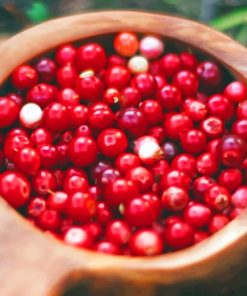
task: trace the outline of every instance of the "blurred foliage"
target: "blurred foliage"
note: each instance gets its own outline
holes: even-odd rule
[[[0,32],[14,32],[31,23],[36,23],[41,22],[52,17],[57,16],[90,10],[117,9],[134,9],[169,13],[195,19],[209,24],[218,29],[230,34],[240,42],[247,45],[247,0],[68,0],[0,0]]]

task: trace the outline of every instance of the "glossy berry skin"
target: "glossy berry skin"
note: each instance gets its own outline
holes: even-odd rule
[[[212,116],[218,117],[224,121],[226,121],[232,118],[234,113],[234,107],[232,103],[233,102],[230,102],[228,98],[220,94],[215,94],[210,97],[207,102],[207,106],[209,114]]]
[[[89,193],[88,193],[77,192],[70,195],[68,201],[66,210],[69,217],[70,217],[76,221],[81,222],[89,222],[91,218],[95,217],[96,211],[96,202]]]
[[[168,172],[170,168],[168,162],[166,160],[160,159],[162,160],[159,160],[156,164],[152,166],[151,171],[155,179],[159,181],[162,176],[168,173]]]
[[[165,110],[173,110],[178,107],[181,103],[182,99],[182,94],[180,90],[176,86],[172,85],[166,85],[164,86],[158,90],[156,95],[158,100],[164,109]]]
[[[27,98],[28,102],[31,102],[36,104],[43,108],[47,106],[51,103],[55,101],[57,97],[57,89],[52,85],[45,83],[40,83],[38,84],[37,84],[27,92]]]
[[[123,66],[114,66],[112,67],[107,69],[105,74],[104,81],[106,86],[110,88],[116,88],[117,90],[121,90],[128,85],[131,79],[131,76],[127,68]]]
[[[34,197],[28,204],[27,209],[27,213],[29,217],[37,218],[38,217],[44,212],[47,208],[46,200],[42,197]]]
[[[184,212],[184,218],[186,222],[190,224],[193,228],[201,228],[206,226],[209,224],[212,214],[210,208],[202,204],[198,203],[197,203],[190,206],[191,205],[188,205]]]
[[[57,69],[55,62],[52,59],[48,58],[42,58],[36,63],[35,67],[39,75],[40,79],[44,82],[52,82],[54,79],[56,75]]]
[[[222,135],[224,131],[224,122],[220,118],[212,116],[208,117],[204,120],[201,123],[201,129],[206,135],[209,139],[213,139],[222,136]]]
[[[18,151],[18,152],[16,156],[15,165],[18,170],[25,174],[30,175],[35,175],[39,169],[41,164],[41,159],[39,153],[34,149],[30,147],[26,147]]]
[[[187,70],[183,70],[183,71],[178,72],[175,76],[173,80],[173,84],[177,86],[183,94],[185,96],[194,96],[197,92],[199,83],[197,78],[195,74],[194,73]]]
[[[140,166],[141,162],[138,156],[132,153],[130,153],[126,152],[119,155],[118,156],[115,161],[115,165],[118,170],[119,170],[121,174],[125,175],[128,171],[135,167]]]
[[[184,69],[192,71],[196,69],[197,63],[197,59],[195,55],[189,52],[182,52],[179,56],[181,64],[181,68]]]
[[[186,191],[189,190],[191,179],[187,174],[181,171],[177,170],[171,170],[164,174],[161,180],[161,185],[162,189],[166,189],[172,186],[173,186],[185,189]]]
[[[238,120],[234,122],[232,129],[232,132],[240,137],[247,142],[247,119],[241,119],[243,120]]]
[[[74,175],[74,176],[65,177],[63,184],[63,188],[66,193],[71,194],[77,192],[88,192],[89,188],[89,184],[87,179],[85,177],[81,176]]]
[[[111,182],[105,187],[104,192],[105,199],[106,203],[112,206],[117,206],[121,204],[122,203],[126,203],[130,200],[138,196],[139,192],[137,184],[133,181],[122,178],[120,178],[116,180]]]
[[[50,192],[49,191],[55,190],[57,185],[55,176],[49,171],[47,170],[40,170],[32,179],[32,189],[38,194],[44,196],[42,195],[46,195]]]
[[[238,119],[247,119],[247,100],[244,101],[238,104],[237,108],[236,109],[236,114]]]
[[[179,152],[178,147],[172,142],[165,142],[163,146],[162,147],[163,152],[164,156],[164,157],[167,161],[171,161]]]
[[[125,135],[120,129],[106,129],[100,133],[98,137],[97,142],[100,152],[104,155],[108,157],[114,157],[125,151],[127,147],[128,143],[127,137]]]
[[[153,230],[151,229],[143,229],[145,230],[140,230],[135,233],[131,236],[129,247],[131,252],[134,256],[151,256],[161,254],[164,248],[164,243],[160,236]]]
[[[227,208],[230,204],[231,196],[229,192],[226,188],[223,187],[218,185],[214,185],[209,189],[205,195],[205,201],[208,206],[217,211],[222,211]]]
[[[4,155],[7,159],[11,161],[15,161],[18,153],[20,150],[26,147],[30,147],[30,142],[28,138],[25,136],[20,134],[18,135],[10,136],[6,137],[4,145]]]
[[[204,90],[203,91],[211,92],[220,85],[222,78],[222,74],[217,64],[211,61],[204,61],[198,65],[196,71],[200,81],[200,88]]]
[[[117,121],[118,127],[129,134],[134,137],[136,137],[140,136],[144,134],[147,128],[147,124],[146,119],[144,113],[140,110],[136,108],[125,108],[118,113],[116,117]]]
[[[9,93],[7,96],[8,98],[16,102],[18,106],[19,105],[21,107],[23,103],[23,99],[21,95],[16,93]]]
[[[112,216],[113,216],[109,206],[104,202],[98,202],[96,206],[96,218],[97,222],[103,225],[108,224],[108,221],[109,223],[111,219],[112,221]]]
[[[59,213],[66,213],[66,209],[68,200],[69,197],[67,193],[62,191],[56,191],[52,193],[51,193],[48,198],[47,201],[47,206],[51,209],[56,211]]]
[[[106,237],[107,241],[111,242],[119,246],[121,246],[126,245],[129,241],[131,234],[131,230],[128,224],[125,222],[121,220],[113,220],[107,225],[106,230]]]
[[[106,63],[106,55],[105,51],[102,46],[96,43],[89,43],[87,44],[82,46],[77,50],[76,57],[76,65],[79,71],[86,70],[90,69],[96,72],[98,72],[103,69]]]
[[[38,81],[38,74],[36,70],[32,67],[28,65],[24,65],[17,67],[13,72],[11,77],[11,81],[14,87],[21,90],[25,90],[30,88],[34,86]]]
[[[247,186],[241,186],[232,194],[231,201],[231,202],[234,207],[243,209],[247,207]]]
[[[197,169],[198,173],[199,173],[206,176],[211,176],[215,174],[217,172],[218,168],[218,164],[216,156],[214,154],[207,152],[203,153],[197,158]]]
[[[191,99],[187,99],[184,103],[184,108],[185,114],[189,116],[193,121],[198,122],[204,119],[207,113],[207,109],[205,104],[199,101]]]
[[[117,255],[121,254],[120,248],[115,244],[111,242],[105,241],[100,241],[94,246],[94,250],[101,253],[112,255]]]
[[[122,57],[116,54],[112,54],[110,55],[109,56],[107,62],[107,67],[115,66],[117,65],[126,66],[127,63],[125,58]]]
[[[102,174],[105,170],[113,168],[112,167],[112,166],[108,161],[100,160],[91,168],[90,172],[92,177],[95,180],[96,184],[100,179],[102,175]]]
[[[108,184],[116,180],[120,177],[120,173],[117,169],[111,168],[107,168],[109,169],[104,170],[101,175],[99,180],[98,181],[99,185],[103,187],[103,188]]]
[[[218,177],[218,181],[220,185],[224,187],[231,192],[233,192],[239,188],[242,183],[243,179],[243,177],[241,171],[238,169],[234,169],[234,168],[232,169],[228,169],[221,171],[221,172]]]
[[[150,190],[152,186],[153,182],[153,177],[150,171],[145,168],[141,166],[139,166],[132,169],[127,172],[126,177],[127,178],[137,183],[139,188],[140,192],[146,192]]]
[[[244,101],[247,97],[247,86],[242,82],[238,81],[234,81],[227,85],[224,91],[225,96],[230,100],[235,103],[238,103]]]
[[[184,209],[189,201],[189,197],[185,190],[181,188],[173,186],[172,186],[163,192],[162,196],[162,200],[163,208],[170,211],[174,212],[178,212]]]
[[[73,106],[68,109],[69,118],[70,122],[70,126],[74,128],[78,127],[87,123],[88,121],[88,107],[82,104],[74,106]]]
[[[61,224],[61,218],[58,212],[54,210],[48,209],[44,211],[43,211],[39,217],[38,218],[38,226],[44,230],[55,231],[56,231],[60,228]]]
[[[81,76],[77,78],[75,84],[75,88],[80,97],[83,101],[89,102],[93,102],[97,100],[102,96],[103,92],[103,84],[100,79],[93,75],[89,76],[87,76],[85,77]]]
[[[15,208],[18,208],[26,204],[30,196],[31,189],[29,181],[27,180],[25,176],[17,172],[6,171],[0,175],[0,193],[1,197],[5,199],[9,204]]]
[[[97,155],[97,147],[96,143],[93,138],[84,136],[85,137],[79,136],[77,136],[70,142],[68,150],[68,154],[71,160],[75,165],[84,167],[94,163],[96,161]]]
[[[51,104],[45,108],[43,116],[43,123],[46,128],[52,131],[63,131],[67,129],[69,125],[68,113],[68,109],[63,105],[59,103],[53,103]]]
[[[165,77],[173,77],[181,68],[181,62],[178,55],[176,54],[170,53],[163,56],[160,62],[160,66],[163,73],[164,73]]]
[[[46,144],[51,144],[52,142],[52,134],[47,130],[43,128],[36,128],[32,133],[30,137],[30,141],[33,146],[38,146]]]
[[[193,229],[192,228],[188,223],[184,222],[177,222],[168,226],[165,233],[166,244],[174,250],[178,250],[189,246],[193,243],[194,233]]]
[[[92,236],[90,235],[88,231],[87,231],[82,228],[73,226],[74,227],[71,227],[65,232],[64,237],[63,239],[66,244],[77,247],[82,248],[89,248],[92,246],[93,240]]]
[[[146,73],[142,73],[137,75],[133,78],[131,83],[133,87],[137,89],[141,94],[144,98],[153,97],[157,89],[157,84],[155,78],[150,74]]]
[[[119,99],[119,103],[122,108],[132,107],[136,107],[140,103],[142,96],[141,98],[141,94],[136,88],[129,86],[125,88],[124,88],[121,93]]]
[[[144,100],[144,101],[140,103],[139,107],[140,109],[143,113],[149,125],[154,125],[158,124],[162,121],[163,117],[161,105],[155,100]]]
[[[158,125],[159,126],[154,126],[149,129],[148,132],[149,135],[157,140],[159,144],[162,144],[164,142],[165,136],[165,131],[163,127]]]
[[[195,179],[192,186],[193,190],[194,197],[198,200],[202,200],[204,198],[207,191],[216,184],[215,180],[212,178],[208,176],[202,176]]]
[[[55,61],[61,66],[67,65],[71,65],[74,64],[76,55],[76,48],[71,44],[66,44],[61,46],[56,50],[55,57]]]
[[[215,214],[210,222],[209,227],[209,233],[212,234],[218,231],[228,224],[230,222],[229,218],[225,215],[221,214],[217,214],[216,216]]]
[[[43,168],[52,169],[56,167],[58,163],[59,159],[59,156],[56,147],[53,145],[48,144],[46,145],[42,145],[37,148],[37,150],[40,156],[42,169]]]
[[[235,135],[227,135],[221,139],[217,147],[217,153],[221,163],[228,167],[239,167],[245,158],[246,157],[247,149],[247,145],[245,141],[240,137]]]
[[[164,50],[164,43],[159,39],[153,36],[145,36],[145,37],[141,39],[139,48],[142,55],[146,57],[148,59],[155,59],[159,57],[162,54]]]
[[[119,102],[120,97],[120,93],[117,89],[113,88],[108,88],[104,91],[103,95],[103,99],[102,97],[103,102],[104,102],[110,105],[114,105]]]
[[[102,109],[90,110],[90,108],[89,106],[88,122],[91,128],[97,130],[103,130],[112,126],[113,125],[114,117],[115,119],[114,114],[109,107],[109,109]]]
[[[194,176],[196,172],[196,159],[192,155],[185,153],[181,153],[183,154],[180,154],[174,158],[171,164],[172,169],[180,171],[190,176]]]
[[[187,115],[180,113],[175,113],[171,115],[169,115],[167,116],[164,121],[164,129],[166,130],[167,134],[168,137],[172,139],[179,139],[180,135],[184,130],[192,128],[193,124],[191,120]]]
[[[0,100],[0,128],[5,128],[10,126],[14,124],[18,118],[20,107],[17,103],[9,98],[5,97],[1,97]]]
[[[207,141],[206,142],[206,137],[204,133],[200,130],[196,129],[190,129],[185,131],[180,134],[180,140],[182,148],[187,152],[193,154],[198,154],[205,150]]]
[[[75,91],[74,89],[69,88],[65,88],[59,92],[58,95],[58,100],[62,105],[67,106],[74,106],[79,105],[79,96]]]
[[[125,57],[130,57],[134,55],[137,51],[139,46],[138,38],[137,38],[136,34],[127,32],[122,32],[124,33],[120,33],[115,37],[113,45],[116,52],[121,55]]]

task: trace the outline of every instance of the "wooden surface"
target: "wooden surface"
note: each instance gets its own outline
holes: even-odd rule
[[[155,295],[187,296],[192,294],[191,287],[197,291],[200,296],[206,295],[206,290],[210,288],[211,294],[219,295],[219,289],[223,286],[230,291],[239,284],[240,275],[247,269],[247,211],[233,221],[221,231],[200,244],[179,252],[148,258],[134,258],[114,256],[109,256],[68,247],[50,237],[44,236],[41,232],[30,225],[3,201],[0,201],[0,276],[1,280],[0,289],[0,296],[48,296],[69,295],[63,294],[67,287],[74,284],[78,285],[79,293],[72,289],[70,295],[99,295],[103,296],[120,295],[125,296],[140,295],[144,296]],[[92,13],[53,20],[30,29],[11,38],[0,46],[0,84],[4,81],[16,66],[62,43],[79,40],[83,38],[125,30],[147,33],[155,33],[185,42],[213,56],[227,67],[239,78],[247,82],[247,50],[243,47],[228,37],[205,26],[188,20],[163,15],[134,12],[115,12],[106,12]]]

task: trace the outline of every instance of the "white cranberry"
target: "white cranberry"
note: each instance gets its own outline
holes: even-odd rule
[[[20,122],[24,127],[29,128],[34,128],[38,126],[42,120],[43,112],[39,105],[38,105],[34,103],[30,103],[26,104],[22,107],[20,112],[19,114],[19,118]]]
[[[159,39],[153,36],[145,36],[140,42],[140,51],[142,55],[149,59],[154,59],[159,57],[164,51],[164,43]]]

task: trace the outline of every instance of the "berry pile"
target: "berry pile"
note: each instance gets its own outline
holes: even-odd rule
[[[153,36],[138,36],[133,33],[123,32],[114,37],[112,50],[106,50],[98,43],[88,42],[78,48],[72,44],[62,45],[51,55],[18,67],[13,72],[8,83],[12,89],[0,98],[0,185],[0,195],[32,223],[52,235],[70,245],[112,254],[148,256],[181,249],[199,242],[221,229],[247,207],[247,88],[241,81],[233,81],[226,85],[225,72],[213,61],[200,59],[189,51],[166,53],[164,42]]]

